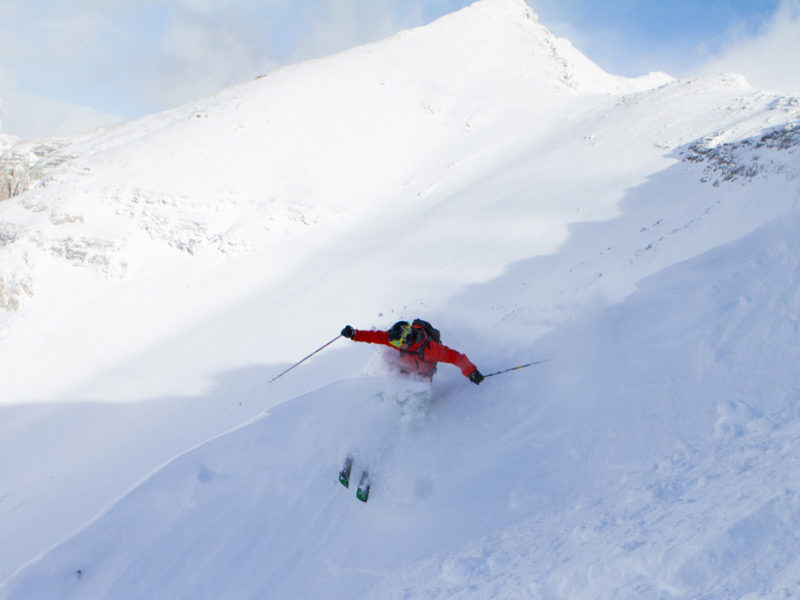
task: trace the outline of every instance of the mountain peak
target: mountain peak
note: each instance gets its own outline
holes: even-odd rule
[[[528,19],[538,20],[538,18],[533,10],[527,4],[524,0],[477,0],[463,10],[482,10],[491,11],[496,14],[504,14],[514,18],[522,17]]]
[[[478,0],[466,8],[444,16],[427,26],[411,31],[421,36],[429,32],[439,39],[455,46],[461,45],[458,51],[493,59],[497,68],[518,67],[539,79],[544,87],[556,86],[585,92],[604,93],[621,93],[651,89],[673,79],[664,73],[652,73],[636,78],[616,76],[603,70],[572,45],[569,40],[557,37],[539,22],[537,14],[522,0]],[[440,50],[446,53],[447,47]]]

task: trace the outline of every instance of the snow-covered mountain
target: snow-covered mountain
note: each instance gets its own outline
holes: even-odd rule
[[[659,73],[631,80],[607,74],[540,24],[522,0],[484,0],[424,27],[327,58],[288,67],[186,106],[115,127],[64,138],[7,143],[0,158],[0,185],[10,197],[0,203],[0,364],[3,368],[0,437],[0,598],[622,598],[768,597],[800,595],[797,524],[800,520],[798,334],[800,100],[754,90],[736,74],[679,81]],[[342,326],[381,327],[416,315],[430,320],[486,373],[539,358],[550,361],[474,385],[443,364],[426,403],[408,404],[409,386],[388,376],[377,348],[342,340],[271,385],[272,376],[336,336]],[[347,452],[375,471],[372,497],[363,505],[335,479]]]

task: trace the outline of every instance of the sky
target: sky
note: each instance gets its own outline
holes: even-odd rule
[[[26,139],[71,133],[128,120],[198,99],[287,64],[332,53],[389,36],[398,31],[426,23],[470,4],[472,0],[29,0],[0,0],[0,131]],[[544,26],[560,37],[565,37],[603,69],[618,75],[634,76],[661,70],[680,78],[715,72],[739,72],[755,86],[800,96],[800,0],[526,0]]]

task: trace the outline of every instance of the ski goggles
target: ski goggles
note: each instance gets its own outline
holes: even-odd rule
[[[414,336],[413,327],[409,324],[405,324],[398,327],[393,327],[389,334],[389,343],[393,346],[399,349],[403,346],[407,346],[411,344]]]

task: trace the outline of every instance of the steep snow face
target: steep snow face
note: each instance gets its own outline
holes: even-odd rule
[[[243,598],[300,596],[330,598],[612,598],[646,596],[677,598],[797,595],[800,506],[797,313],[800,308],[800,218],[794,210],[733,244],[709,252],[650,277],[624,303],[559,327],[529,351],[554,358],[549,364],[474,388],[448,377],[433,385],[431,401],[410,406],[414,391],[382,377],[337,381],[271,409],[266,416],[176,458],[70,539],[13,578],[0,592],[3,598],[140,598],[153,596],[215,598],[234,593]],[[356,452],[355,479],[364,467],[372,469],[375,484],[368,505],[362,505],[336,481],[336,471],[347,452]]]
[[[0,290],[8,301],[0,325],[3,383],[0,455],[16,457],[0,473],[0,597],[21,598],[178,596],[282,597],[289,590],[310,596],[438,597],[614,597],[636,595],[636,589],[687,597],[696,589],[725,598],[788,587],[795,547],[784,533],[795,522],[793,464],[796,377],[795,306],[798,100],[755,91],[739,76],[724,75],[687,81],[620,79],[604,73],[541,27],[523,2],[485,0],[431,25],[329,58],[286,68],[208,99],[112,129],[42,143],[68,159],[31,180],[27,192],[0,203]],[[376,349],[341,340],[271,386],[269,378],[336,335],[344,324],[381,327],[415,315],[429,318],[485,372],[545,357],[552,361],[475,386],[444,364],[426,404],[410,406],[386,377]],[[376,470],[374,497],[362,506],[334,478],[348,449]],[[737,560],[752,541],[764,548],[770,581],[747,579]],[[711,514],[716,492],[725,496],[720,514]],[[785,481],[784,496],[767,493]],[[747,465],[757,465],[751,488]]]

